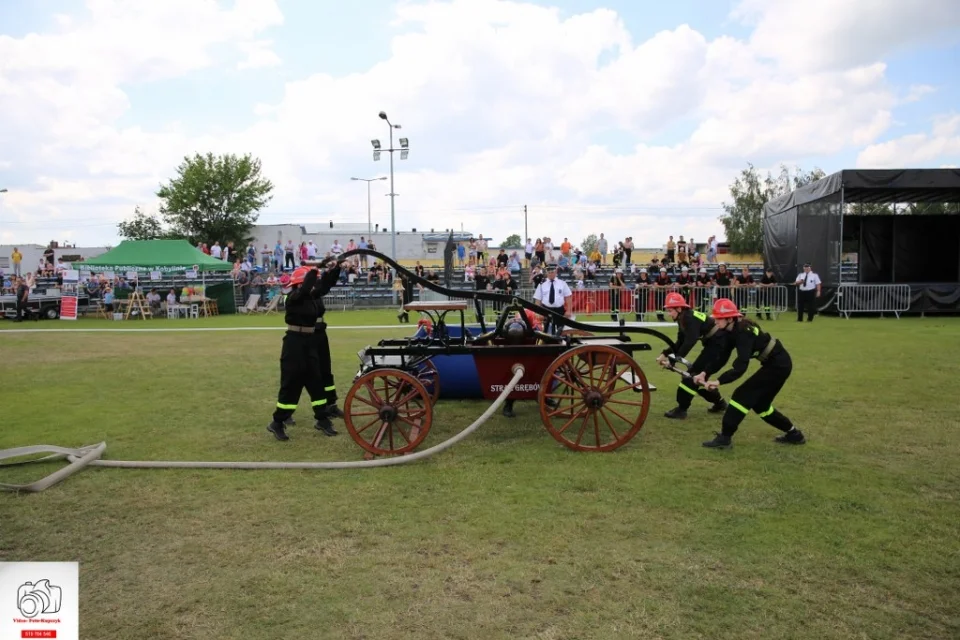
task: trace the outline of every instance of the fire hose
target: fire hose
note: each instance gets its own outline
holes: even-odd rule
[[[513,376],[487,410],[470,425],[453,437],[425,450],[397,457],[358,461],[334,462],[213,462],[191,461],[118,461],[100,459],[107,449],[105,442],[74,449],[47,445],[39,445],[0,450],[0,461],[4,460],[45,453],[52,454],[41,458],[11,463],[0,463],[0,469],[21,465],[65,459],[69,462],[67,466],[34,483],[22,485],[0,483],[0,490],[19,492],[40,492],[58,483],[88,466],[123,468],[165,468],[259,470],[324,470],[374,468],[409,464],[435,455],[455,445],[473,433],[497,411],[525,374],[524,366],[518,362],[511,367]]]

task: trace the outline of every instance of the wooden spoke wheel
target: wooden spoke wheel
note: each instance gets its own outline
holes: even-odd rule
[[[439,373],[431,358],[419,364],[418,364],[414,372],[415,376],[425,388],[430,398],[432,404],[434,404],[439,400],[440,394],[440,382]]]
[[[576,451],[611,451],[631,440],[644,425],[650,406],[650,391],[645,375],[636,361],[625,352],[607,345],[582,345],[563,353],[547,368],[541,381],[540,394],[540,412],[545,427],[558,442]]]
[[[348,393],[343,407],[345,423],[352,438],[371,455],[395,455],[410,452],[424,440],[432,423],[432,407],[430,394],[420,380],[410,374],[398,369],[383,368],[368,372],[357,379]]]

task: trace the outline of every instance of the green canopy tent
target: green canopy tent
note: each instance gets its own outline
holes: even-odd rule
[[[205,254],[184,240],[150,240],[146,241],[123,241],[118,246],[99,256],[75,264],[74,268],[82,272],[98,273],[113,272],[122,276],[130,272],[144,273],[159,272],[171,278],[175,274],[187,273],[196,270],[206,296],[217,300],[220,313],[235,313],[235,304],[233,282],[221,282],[210,287],[206,285],[205,275],[212,272],[225,273],[232,271],[233,267],[230,263]],[[141,275],[138,279],[144,279]]]
[[[145,241],[123,241],[116,247],[101,255],[77,264],[75,267],[83,271],[98,272],[111,271],[124,274],[129,271],[148,272],[158,271],[163,273],[191,271],[196,267],[198,273],[232,271],[232,265],[225,261],[217,259],[205,254],[184,240],[149,240]]]

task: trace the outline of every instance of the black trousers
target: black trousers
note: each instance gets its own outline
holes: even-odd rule
[[[297,408],[302,392],[306,387],[315,399],[311,403],[316,418],[325,417],[326,401],[322,388],[320,362],[315,345],[313,334],[292,332],[288,331],[283,339],[280,363],[281,376],[277,404],[273,416],[274,422],[282,422],[291,417]]]
[[[16,302],[16,320],[23,320],[24,318],[29,319],[29,311],[26,303],[22,301],[18,298]]]
[[[712,404],[716,404],[722,400],[722,396],[718,390],[709,390],[702,386],[695,385],[686,378],[682,378],[676,393],[676,399],[678,407],[684,410],[688,409],[692,403],[693,398],[698,395]],[[692,377],[702,372],[706,372],[708,378],[718,371],[726,363],[718,361],[713,354],[702,351],[688,369]]]
[[[648,309],[649,295],[649,290],[645,288],[637,287],[634,293],[634,301],[635,313],[639,316],[645,315]]]
[[[773,427],[785,432],[790,430],[794,424],[787,417],[774,408],[773,401],[782,389],[792,372],[792,361],[788,353],[784,351],[774,359],[763,365],[733,392],[727,409],[723,417],[722,428],[723,435],[732,436],[748,413],[752,410],[762,419]]]
[[[324,321],[316,324],[314,336],[314,343],[318,358],[320,374],[319,383],[306,387],[312,401],[323,401],[321,405],[324,411],[327,407],[334,406],[338,400],[332,368],[332,361],[328,336],[326,330],[327,325]]]
[[[808,321],[812,322],[816,311],[816,291],[812,290],[806,291],[798,290],[797,295],[797,320],[802,322],[805,308]]]

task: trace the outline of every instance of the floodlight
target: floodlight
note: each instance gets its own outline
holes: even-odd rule
[[[403,137],[399,139],[400,146],[405,149],[409,147],[408,138]]]
[[[7,193],[8,191],[8,189],[4,188],[2,189],[0,189],[0,193]]]
[[[408,158],[409,151],[407,149],[403,149],[402,151],[401,149],[401,155],[400,159],[403,160],[409,159]]]
[[[373,159],[374,161],[378,161],[380,160],[381,152],[379,151],[374,151],[373,154]]]
[[[381,144],[379,140],[375,139],[370,141],[374,149],[378,150],[381,149]]]
[[[385,176],[378,178],[380,180],[387,180],[387,177]]]
[[[387,115],[384,111],[380,111],[379,114],[378,114],[381,119],[387,120]]]

